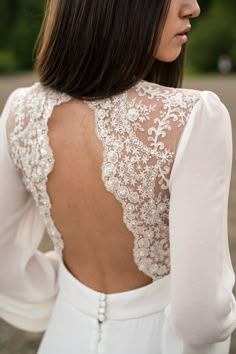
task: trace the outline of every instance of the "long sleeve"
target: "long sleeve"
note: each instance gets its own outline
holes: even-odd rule
[[[46,328],[52,309],[57,292],[57,270],[59,261],[54,251],[44,254],[37,250],[40,243],[43,237],[45,229],[43,221],[30,194],[26,190],[21,177],[15,167],[11,159],[9,151],[7,133],[7,124],[15,97],[22,93],[19,89],[10,96],[4,109],[0,121],[0,316],[9,323],[22,329],[32,331],[41,331]]]
[[[170,236],[171,258],[171,315],[177,332],[185,342],[186,348],[184,353],[212,353],[210,348],[215,346],[214,342],[223,342],[229,337],[236,326],[236,306],[232,290],[235,280],[229,252],[227,217],[229,188],[230,184],[232,157],[232,140],[230,118],[226,109],[215,94],[208,92],[203,92],[190,117],[180,141],[170,180]]]

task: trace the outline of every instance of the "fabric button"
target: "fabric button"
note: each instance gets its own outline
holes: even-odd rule
[[[104,301],[100,301],[100,303],[99,307],[101,308],[105,308],[106,306],[106,302]]]
[[[99,314],[105,314],[105,308],[99,308]]]
[[[105,301],[106,297],[106,295],[105,294],[101,294],[100,297],[100,301]]]
[[[98,317],[98,321],[101,322],[103,322],[105,319],[105,315],[104,314],[100,314]]]
[[[106,305],[106,294],[102,294],[104,293],[100,294],[99,300],[98,311],[98,318],[97,316],[98,321],[100,324],[104,322],[105,318],[106,310],[107,303]]]

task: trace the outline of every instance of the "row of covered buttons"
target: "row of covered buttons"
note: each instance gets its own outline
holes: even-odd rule
[[[98,316],[98,321],[100,324],[103,323],[106,318],[106,310],[107,306],[106,299],[106,294],[101,294],[100,297],[99,301]]]

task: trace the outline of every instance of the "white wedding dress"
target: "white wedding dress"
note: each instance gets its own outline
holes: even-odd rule
[[[92,290],[77,280],[68,270],[63,263],[62,255],[64,246],[61,235],[51,216],[51,203],[47,190],[47,179],[54,166],[54,156],[48,139],[48,122],[55,107],[70,101],[71,97],[44,87],[39,82],[32,87],[15,90],[9,98],[0,120],[0,317],[15,326],[30,331],[46,331],[38,352],[42,354],[228,354],[230,344],[230,336],[236,325],[236,307],[232,289],[235,281],[228,247],[227,214],[232,158],[232,141],[230,120],[227,110],[214,93],[168,88],[142,81],[122,94],[99,101],[84,102],[88,110],[94,114],[97,138],[103,143],[104,157],[101,176],[105,187],[123,206],[124,223],[134,236],[134,261],[139,269],[154,280],[151,284],[138,289],[121,293],[105,294]],[[38,249],[46,228],[56,250],[43,254]]]

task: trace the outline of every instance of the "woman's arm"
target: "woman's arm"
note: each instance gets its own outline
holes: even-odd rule
[[[227,111],[216,95],[210,92],[203,92],[199,101],[196,105],[182,135],[172,172],[170,182],[170,236],[171,258],[171,311],[174,324],[177,331],[187,344],[194,348],[211,345],[216,342],[225,340],[229,337],[236,326],[236,306],[232,290],[235,280],[229,253],[228,242],[227,216],[232,157],[232,140],[230,118]]]
[[[11,159],[9,151],[7,133],[7,127],[8,121],[13,113],[11,109],[16,96],[23,94],[24,90],[20,89],[13,93],[8,100],[1,117],[0,122],[0,317],[13,325],[25,330],[36,331],[45,330],[57,292],[57,277],[58,259],[54,251],[44,254],[37,250],[40,243],[43,237],[45,229],[43,221],[30,194],[26,190],[21,177],[17,171]]]

